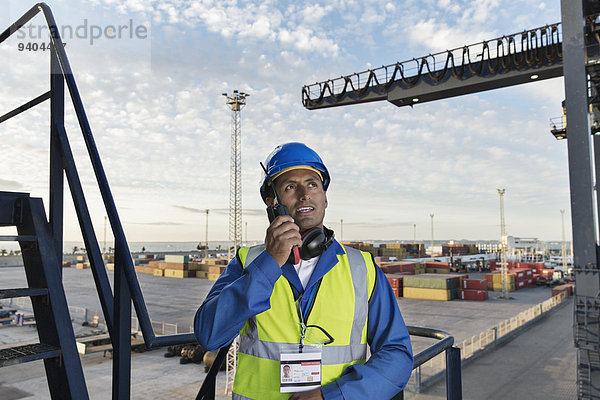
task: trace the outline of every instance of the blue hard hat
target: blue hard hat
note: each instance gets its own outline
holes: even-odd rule
[[[330,181],[329,173],[323,162],[317,153],[303,143],[295,142],[282,144],[278,146],[270,153],[265,162],[265,167],[269,177],[273,180],[282,173],[291,168],[299,166],[305,166],[315,170],[320,173],[323,185],[323,189],[327,191]],[[269,196],[269,179],[265,173],[260,190],[261,196],[264,202]]]

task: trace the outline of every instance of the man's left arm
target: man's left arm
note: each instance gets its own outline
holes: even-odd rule
[[[393,292],[386,277],[379,267],[375,266],[377,273],[376,286],[369,304],[368,326],[367,337],[371,350],[372,355],[365,364],[356,364],[347,368],[339,379],[321,388],[324,399],[389,399],[404,389],[413,369],[413,358],[410,337]]]

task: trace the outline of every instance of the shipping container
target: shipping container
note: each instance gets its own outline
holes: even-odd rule
[[[463,300],[469,300],[484,301],[488,299],[488,294],[486,290],[465,289],[459,291],[459,298]]]
[[[165,262],[170,263],[188,263],[189,261],[189,256],[185,255],[165,255]]]
[[[403,289],[403,297],[406,298],[432,300],[448,301],[452,299],[452,295],[451,290],[445,289],[422,288],[418,287],[408,287],[404,286]]]
[[[195,272],[193,271],[176,270],[170,269],[165,269],[164,272],[164,277],[180,278],[195,277]]]
[[[207,271],[197,270],[194,272],[196,273],[196,277],[204,279],[207,279],[208,277],[208,273]]]
[[[164,270],[159,268],[154,268],[153,273],[154,276],[158,276],[160,277],[164,276]]]
[[[404,276],[403,283],[404,287],[426,288],[439,289],[443,289],[460,288],[460,276],[453,276],[433,274],[421,274],[423,275]]]
[[[462,289],[473,290],[487,290],[488,286],[488,284],[487,280],[483,279],[464,279],[462,283]]]
[[[219,278],[220,274],[214,273],[209,273],[211,272],[207,273],[207,279],[212,281],[216,281]]]

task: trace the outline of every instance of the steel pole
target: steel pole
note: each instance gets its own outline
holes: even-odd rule
[[[50,174],[49,187],[50,191],[49,198],[49,222],[53,237],[53,241],[59,266],[62,266],[63,240],[64,189],[63,159],[60,142],[58,135],[57,126],[64,126],[64,80],[58,59],[54,51],[50,51],[50,85],[51,89],[50,106]],[[59,274],[62,276],[62,267]]]

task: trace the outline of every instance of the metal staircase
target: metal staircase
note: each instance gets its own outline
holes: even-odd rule
[[[61,260],[57,259],[52,236],[41,199],[29,197],[26,193],[0,192],[0,226],[16,226],[18,236],[0,236],[0,240],[19,242],[22,252],[28,288],[16,288],[0,289],[0,298],[30,297],[38,331],[39,343],[29,344],[7,348],[0,350],[0,367],[43,359],[49,385],[50,395],[55,399],[85,399],[89,398],[76,345],[75,338],[61,277]]]
[[[66,177],[89,259],[94,280],[113,348],[113,369],[112,399],[129,399],[131,374],[131,316],[133,303],[147,349],[197,342],[193,334],[156,336],[145,303],[119,216],[77,86],[54,18],[48,4],[38,3],[0,34],[0,45],[38,14],[43,12],[50,34],[50,90],[25,103],[0,117],[0,124],[46,101],[50,100],[50,129],[49,218],[47,219],[41,199],[31,198],[25,193],[0,192],[0,226],[17,226],[18,235],[0,237],[0,241],[16,241],[20,243],[29,287],[0,290],[0,298],[31,296],[39,335],[40,343],[0,351],[0,367],[44,358],[51,399],[88,398],[84,376],[76,348],[73,329],[61,278],[63,236],[64,178]],[[70,96],[115,240],[115,263],[114,288],[111,288],[77,168],[64,123],[65,93]]]

